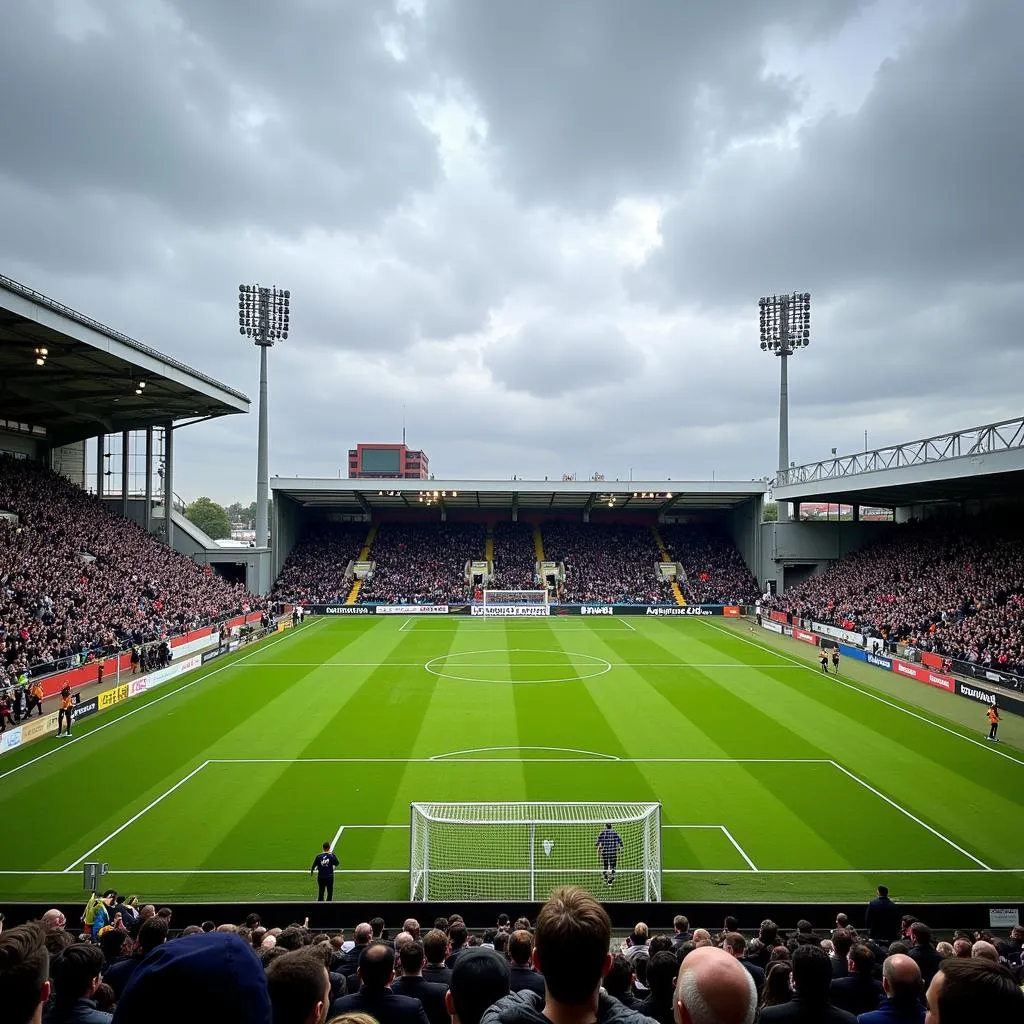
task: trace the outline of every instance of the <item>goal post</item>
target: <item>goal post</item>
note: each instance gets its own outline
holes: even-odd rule
[[[494,617],[543,617],[549,614],[549,597],[547,589],[529,590],[512,590],[484,589],[481,604],[473,606],[473,614]]]
[[[660,901],[662,897],[661,862],[661,803],[602,803],[520,802],[516,803],[411,803],[410,856],[410,899],[414,901],[487,900],[544,900],[556,886],[577,885],[604,901]],[[598,848],[598,835],[609,825],[621,837],[612,880]]]

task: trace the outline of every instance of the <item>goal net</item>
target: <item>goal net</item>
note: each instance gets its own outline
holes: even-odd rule
[[[482,597],[482,604],[473,607],[473,614],[497,617],[514,617],[545,616],[549,615],[548,590],[508,590],[484,589]]]
[[[521,803],[415,803],[411,805],[410,898],[414,901],[483,900],[544,900],[555,887],[572,884],[586,889],[602,900],[661,901],[661,805],[657,803]],[[622,840],[621,847],[613,842],[599,848],[598,838],[609,825]],[[616,851],[612,864],[602,853],[603,848]]]

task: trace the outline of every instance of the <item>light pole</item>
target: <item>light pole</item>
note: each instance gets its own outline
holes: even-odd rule
[[[760,348],[781,358],[778,473],[777,479],[780,486],[783,482],[783,475],[789,468],[788,391],[788,359],[797,349],[808,346],[810,338],[810,293],[793,293],[759,298],[760,324]],[[779,521],[791,518],[788,503],[784,503],[784,507],[780,509]]]
[[[276,341],[288,339],[290,316],[290,294],[288,290],[241,284],[238,295],[239,329],[242,336],[251,338],[261,351],[259,408],[257,488],[256,503],[256,548],[262,548],[268,545],[268,513],[269,477],[267,351]]]

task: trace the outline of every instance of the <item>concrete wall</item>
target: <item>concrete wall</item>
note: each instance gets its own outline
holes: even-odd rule
[[[48,447],[45,440],[22,432],[0,429],[0,452],[16,453],[20,455],[24,455],[34,460],[40,460]]]
[[[301,536],[303,521],[303,509],[294,501],[279,493],[275,493],[272,498],[273,520],[271,524],[272,554],[270,569],[272,579],[276,579],[288,556]]]
[[[763,498],[757,498],[744,503],[736,508],[729,516],[728,531],[744,560],[760,583],[764,580],[761,562],[761,519],[763,512]]]
[[[783,522],[761,524],[760,572],[756,573],[760,582],[774,579],[777,593],[782,593],[787,587],[825,570],[836,561],[888,535],[896,525],[892,523],[834,521],[836,522]]]

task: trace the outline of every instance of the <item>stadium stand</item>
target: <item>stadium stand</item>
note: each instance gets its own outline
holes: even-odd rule
[[[493,531],[495,578],[491,586],[501,589],[531,589],[535,587],[536,563],[532,528],[529,524],[521,522],[502,522],[495,525]]]
[[[34,674],[182,632],[238,612],[265,607],[265,603],[159,542],[137,524],[110,513],[104,505],[61,476],[35,462],[0,456],[0,512],[9,514],[0,519],[0,681],[10,684],[22,669]]]
[[[254,1024],[300,1021],[447,1020],[440,1008],[446,989],[465,1019],[490,1024],[541,1021],[546,999],[559,998],[559,1005],[598,1006],[588,1017],[607,1024],[673,1024],[673,1020],[753,1020],[758,1006],[763,1020],[854,1021],[917,1021],[924,1020],[924,1001],[953,1012],[949,1019],[1009,1024],[1024,1020],[1021,951],[1024,929],[1016,927],[1007,935],[958,933],[959,953],[947,943],[936,943],[929,928],[912,917],[900,936],[860,933],[848,923],[818,930],[807,920],[790,932],[769,919],[745,937],[733,916],[692,929],[686,916],[676,915],[672,932],[654,934],[640,921],[621,943],[613,938],[610,916],[591,896],[571,887],[554,891],[533,922],[493,911],[498,925],[470,931],[458,915],[435,920],[433,929],[407,918],[392,943],[382,917],[355,925],[349,940],[339,931],[316,932],[304,925],[271,926],[257,913],[239,914],[235,922],[206,921],[172,932],[173,910],[146,905],[135,909],[114,894],[86,908],[92,935],[79,935],[58,909],[0,934],[0,986],[12,1024],[37,1020],[106,1022],[160,1024],[165,1021],[226,1019]],[[674,997],[685,1007],[729,1006],[726,1015],[673,1017]],[[542,976],[529,963],[534,946],[549,968]],[[377,1015],[338,1015],[368,1001]],[[616,952],[611,971],[604,977],[608,950]],[[105,922],[118,909],[124,912],[117,926]],[[951,993],[944,992],[947,978],[956,979]]]
[[[893,527],[892,536],[842,559],[823,573],[795,587],[771,601],[775,609],[854,630],[891,642],[898,642],[945,657],[1024,674],[1024,535],[1018,522],[1008,517],[990,515],[966,520],[914,523]]]
[[[654,567],[659,555],[652,532],[649,527],[549,522],[541,528],[547,559],[565,564],[565,580],[560,597],[566,603],[588,602],[645,603],[672,600],[668,587],[656,578]]]
[[[321,527],[306,534],[290,553],[274,586],[272,596],[279,601],[315,604],[345,601],[352,584],[345,575],[349,564],[357,557],[366,538],[367,530],[365,524],[335,524]]]
[[[373,575],[365,581],[359,597],[360,603],[372,602],[441,604],[466,600],[468,593],[465,571],[467,561],[482,558],[485,551],[485,528],[481,525],[455,524],[434,524],[402,525],[387,522],[380,527],[369,555],[375,566]]]
[[[672,558],[682,565],[687,578],[683,588],[687,602],[694,604],[748,604],[758,600],[759,590],[758,583],[735,546],[725,534],[702,527],[676,524],[660,527],[662,538]]]

